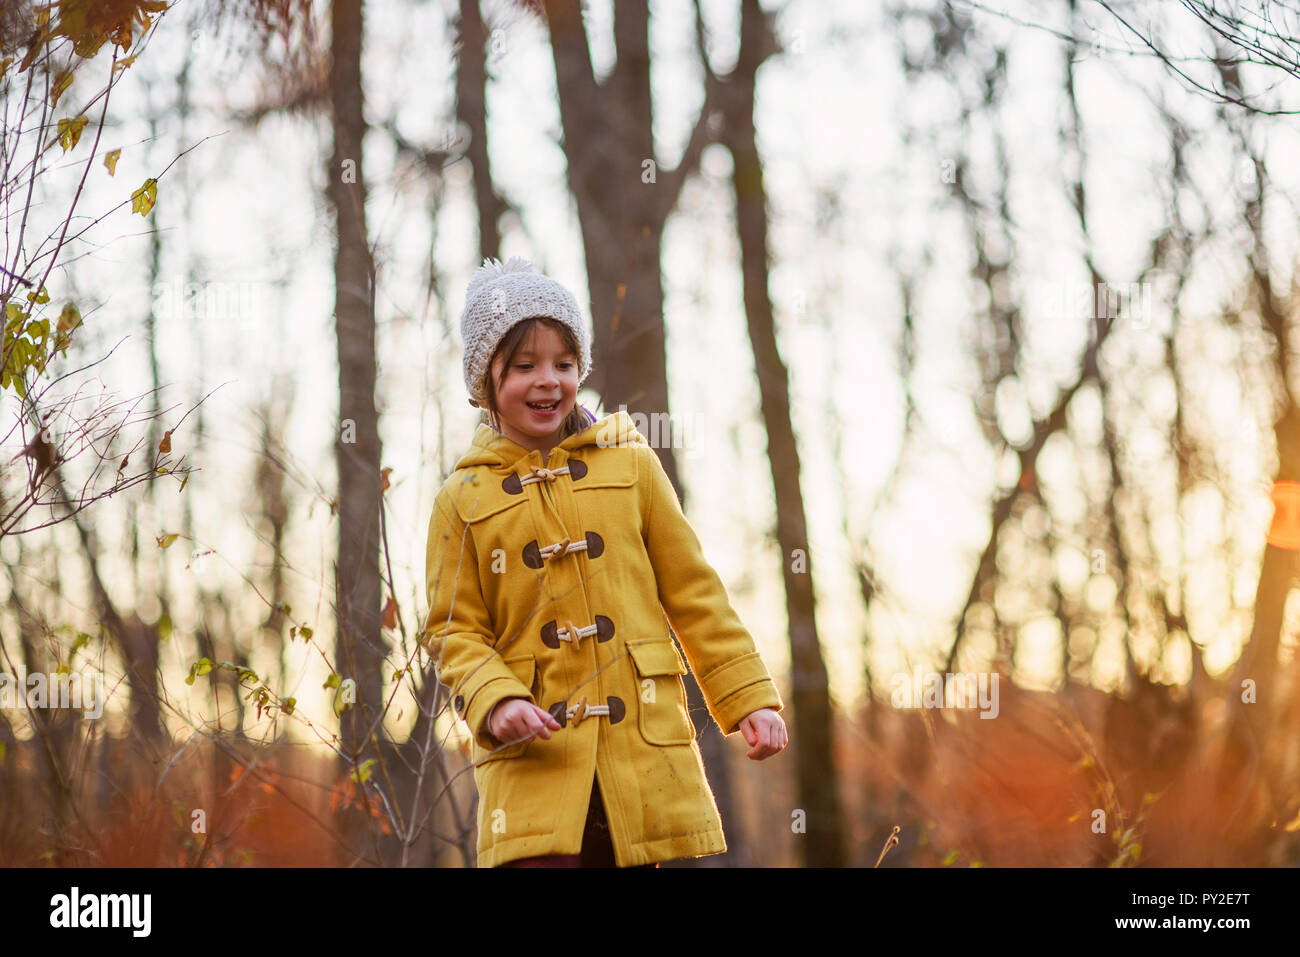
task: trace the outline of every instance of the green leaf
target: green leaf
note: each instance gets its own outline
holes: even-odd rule
[[[371,776],[373,766],[377,760],[372,758],[365,761],[360,765],[349,773],[349,777],[355,782],[361,784],[365,783]]]
[[[92,640],[92,636],[84,632],[78,632],[70,652],[70,658],[74,657],[80,649],[88,645]]]
[[[213,666],[210,660],[205,657],[195,662],[191,667],[189,675],[186,680],[186,684],[193,685],[196,676],[206,675],[211,671]]]
[[[341,676],[337,673],[330,673],[322,687],[325,689],[334,688],[339,688],[341,684]]]

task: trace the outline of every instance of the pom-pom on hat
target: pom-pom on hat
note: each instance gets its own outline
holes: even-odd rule
[[[477,269],[468,285],[464,310],[461,319],[461,329],[464,346],[464,378],[472,406],[481,407],[486,405],[485,377],[489,363],[500,341],[513,326],[524,319],[541,316],[552,318],[569,326],[579,344],[579,386],[587,378],[591,367],[591,339],[572,293],[558,282],[536,272],[531,262],[514,255],[504,262],[489,258]]]

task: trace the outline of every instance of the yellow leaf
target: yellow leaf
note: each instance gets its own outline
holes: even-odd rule
[[[32,302],[40,304],[48,302],[50,298],[43,284],[38,292],[28,294],[27,299]]]
[[[175,541],[178,536],[178,533],[169,533],[156,538],[157,543],[160,548],[167,548]]]
[[[1300,811],[1295,818],[1284,826],[1285,831],[1293,833],[1300,830]]]
[[[123,70],[132,65],[139,54],[135,54],[125,58],[115,63],[113,69],[115,70]]]
[[[19,69],[20,73],[25,72],[35,61],[52,34],[48,23],[49,13],[48,9],[38,12],[37,19],[37,30],[30,39],[28,49]]]
[[[147,216],[153,207],[156,200],[157,190],[156,178],[148,178],[141,187],[132,193],[132,212],[139,212],[143,216]]]
[[[59,119],[58,124],[58,135],[59,141],[65,153],[77,145],[82,131],[88,122],[88,118],[84,115],[71,119]]]
[[[63,71],[57,77],[51,95],[51,108],[57,107],[58,101],[62,94],[71,84],[73,79],[73,75],[71,71]]]
[[[66,333],[71,331],[78,327],[81,323],[81,318],[78,307],[73,303],[67,303],[63,308],[58,319],[56,328],[59,332]]]
[[[108,169],[110,176],[115,175],[115,168],[120,157],[121,150],[117,149],[106,154],[104,158],[104,166]]]

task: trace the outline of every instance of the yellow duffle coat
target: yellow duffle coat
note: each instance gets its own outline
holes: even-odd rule
[[[517,858],[580,852],[593,779],[599,781],[618,867],[725,852],[726,844],[716,804],[707,782],[682,682],[686,668],[670,636],[669,623],[681,642],[713,718],[727,735],[757,708],[782,708],[780,695],[683,512],[658,457],[622,410],[567,438],[551,450],[547,459],[480,424],[469,450],[437,493],[428,536],[426,576],[429,611],[424,637],[457,712],[474,734],[471,749],[478,795],[478,866],[491,868]],[[556,717],[563,727],[551,736],[508,745],[489,734],[485,719],[498,701],[523,696]]]

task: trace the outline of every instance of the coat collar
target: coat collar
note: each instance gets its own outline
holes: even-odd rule
[[[528,450],[484,424],[480,424],[476,431],[470,448],[456,464],[456,470],[484,465],[497,472],[526,472],[543,464],[543,454],[535,450]],[[648,445],[647,439],[636,429],[631,417],[626,411],[620,410],[593,423],[583,430],[567,437],[552,450],[550,465],[558,468],[573,453],[586,448],[615,446]]]

